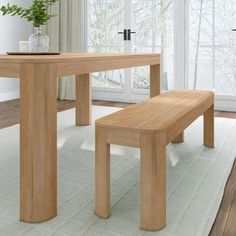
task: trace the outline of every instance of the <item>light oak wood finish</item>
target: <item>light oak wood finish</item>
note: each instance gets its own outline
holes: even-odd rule
[[[162,133],[163,131],[167,132],[167,141],[170,142],[196,119],[211,107],[214,102],[214,94],[211,92],[200,91],[184,90],[175,90],[162,94],[154,98],[141,103],[129,106],[126,108],[113,114],[106,116],[106,118],[101,118],[101,120],[97,120],[97,123],[101,128],[102,126],[117,129],[121,128],[122,130],[155,133]]]
[[[102,189],[105,191],[96,191],[95,194],[95,202],[96,214],[103,218],[108,218],[110,215],[110,144],[106,142],[106,130],[103,128],[96,127],[96,140],[95,144],[96,156],[95,163],[96,182],[95,180],[96,189]]]
[[[91,79],[89,74],[83,74],[85,75],[80,75],[76,76],[76,125],[79,126],[85,125],[89,125],[92,123],[91,110],[92,95],[91,92]]]
[[[153,231],[164,229],[166,222],[166,145],[172,141],[183,141],[183,131],[196,119],[203,113],[206,119],[204,133],[204,144],[210,147],[214,147],[214,136],[212,136],[212,130],[214,133],[214,114],[212,110],[214,106],[214,93],[205,91],[175,90],[158,96],[139,104],[129,106],[122,110],[97,120],[96,125],[96,200],[95,211],[97,215],[105,218],[109,216],[110,210],[109,202],[107,200],[110,193],[108,185],[109,181],[108,158],[107,145],[114,144],[136,147],[140,147],[141,151],[141,222],[140,227],[143,229]]]
[[[160,93],[161,89],[160,90],[161,85],[160,80],[160,64],[156,64],[158,65],[151,65],[150,68],[150,83],[154,86],[151,86],[150,91],[150,96],[151,98],[161,94]]]
[[[34,56],[18,56],[0,55],[0,62],[1,68],[5,68],[9,67],[9,64],[16,66],[20,64],[29,63],[56,63],[57,67],[57,72],[59,76],[66,75],[72,75],[85,74],[102,71],[120,69],[135,67],[150,65],[160,65],[160,54],[136,54],[114,53],[106,53],[102,54],[98,53],[66,53],[61,55],[41,56],[40,55]],[[14,70],[7,70],[8,72],[7,76],[14,77],[20,77],[20,68],[14,67]],[[0,71],[0,76],[6,76],[3,73],[4,70]]]
[[[3,77],[8,77],[15,78],[19,77],[20,71],[20,66],[19,64],[9,63],[0,63],[0,69],[2,78]]]
[[[176,135],[176,139],[175,137],[171,142],[173,144],[177,143],[181,143],[184,142],[184,132],[181,132],[177,137]]]
[[[145,230],[155,231],[163,229],[166,225],[166,139],[165,134],[156,134],[142,133],[140,141],[141,157],[141,176],[140,180],[141,196],[141,223],[140,227]]]
[[[117,60],[122,60],[131,59],[136,60],[141,59],[145,62],[139,62],[145,65],[147,65],[145,61],[154,59],[154,61],[153,65],[161,63],[160,62],[160,54],[146,53],[63,53],[59,55],[19,55],[14,55],[0,54],[0,63],[25,63],[29,62],[36,63],[48,63],[52,62],[57,63],[63,63],[86,62],[84,61],[89,62],[93,61],[94,62],[104,60],[108,61],[106,62]],[[132,65],[132,62],[128,62],[131,63]],[[158,62],[160,63],[155,63]]]
[[[104,67],[106,68],[105,70],[112,70],[123,69],[127,68],[143,66],[148,65],[155,65],[160,63],[158,58],[156,57],[143,57],[145,56],[137,57],[138,56],[134,55],[131,57],[127,55],[128,56],[122,56],[121,58],[117,57],[111,57],[108,59],[103,57],[99,58],[96,59],[98,60],[91,60],[91,58],[87,61],[77,61],[75,60],[72,65],[72,63],[59,63],[58,72],[62,75],[67,75],[69,72],[74,74],[79,72],[80,70],[80,74],[85,74],[93,72],[104,71]]]
[[[58,76],[69,75],[76,75],[76,125],[86,125],[91,124],[91,83],[90,74],[95,72],[141,66],[160,65],[160,54],[87,54],[89,53],[79,54],[74,53],[69,54],[36,56],[19,56],[0,55],[0,77],[16,77],[20,78],[21,111],[20,124],[20,163],[21,168],[20,175],[20,220],[28,222],[39,222],[48,220],[55,216],[57,212],[56,207],[57,200],[56,195],[57,184],[56,177],[56,114],[57,110],[56,97],[56,86]],[[153,75],[151,81],[151,89],[159,92],[159,85],[157,89],[152,87],[158,85],[160,77],[155,73],[155,80]]]
[[[204,114],[204,144],[206,147],[213,148],[214,146],[214,105],[212,105]]]
[[[111,144],[115,144],[123,146],[136,147],[137,149],[140,145],[140,133],[138,132],[129,131],[125,131],[121,129],[109,129],[106,134],[107,136],[107,142]]]
[[[20,88],[21,92],[20,129],[20,213],[20,220],[28,222],[39,222],[47,220],[56,216],[57,202],[57,191],[56,182],[57,176],[57,167],[56,163],[57,151],[56,142],[57,144],[57,101],[56,97],[57,91],[57,84],[55,79],[56,73],[56,69],[55,65],[45,64],[23,64],[21,67],[21,79]]]
[[[230,228],[231,235],[236,235],[236,227],[234,222],[230,221],[229,215],[233,215],[236,211],[235,207],[230,207],[234,204],[236,204],[236,199],[235,201],[234,195],[236,191],[236,164],[235,162],[225,188],[224,194],[219,211],[218,210],[217,216],[211,231],[210,236],[219,235],[230,236],[223,232],[230,232],[225,228]],[[0,103],[0,129],[8,127],[19,123],[19,99],[1,102]],[[92,105],[103,106],[124,108],[132,104],[128,103],[114,102],[94,100]],[[58,112],[73,108],[75,107],[75,101],[58,101]],[[230,119],[236,119],[236,113],[232,112],[223,112],[215,111],[215,117],[224,117]]]

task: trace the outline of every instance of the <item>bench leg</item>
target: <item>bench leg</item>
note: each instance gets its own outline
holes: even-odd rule
[[[213,104],[204,114],[204,144],[205,146],[210,148],[214,148],[214,106]]]
[[[165,135],[141,134],[141,228],[145,230],[154,231],[163,229],[166,225],[166,140]]]
[[[173,141],[172,139],[172,144],[179,143],[185,142],[184,141],[184,132],[180,133]]]
[[[106,142],[106,131],[104,128],[96,127],[96,134],[95,155],[95,179],[96,177],[95,184],[95,214],[103,218],[108,218],[110,215],[110,146],[111,145]]]

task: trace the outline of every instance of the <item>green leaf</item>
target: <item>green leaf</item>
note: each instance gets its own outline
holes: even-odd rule
[[[13,16],[17,15],[21,17],[21,18],[25,18],[27,21],[32,22],[35,27],[39,27],[46,24],[46,22],[56,15],[54,15],[48,14],[48,11],[49,7],[57,2],[61,1],[59,0],[34,0],[32,5],[30,7],[26,8],[21,7],[15,4],[11,6],[8,2],[6,6],[1,6],[0,10],[0,14],[5,15],[9,15]]]

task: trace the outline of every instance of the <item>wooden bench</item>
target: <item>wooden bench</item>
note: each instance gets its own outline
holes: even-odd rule
[[[183,131],[196,119],[203,114],[204,116],[204,145],[210,148],[214,148],[214,93],[206,91],[174,90],[151,99],[142,103],[130,106],[122,110],[107,116],[96,121],[96,187],[95,214],[103,218],[108,218],[110,214],[110,144],[114,144],[141,148],[141,177],[140,181],[141,191],[141,229],[154,231],[163,229],[166,225],[166,145],[171,142],[183,142]]]

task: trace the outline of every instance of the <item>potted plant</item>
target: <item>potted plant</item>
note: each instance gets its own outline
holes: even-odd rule
[[[32,5],[27,8],[22,7],[15,4],[13,5],[12,6],[9,2],[7,5],[3,6],[0,7],[0,13],[3,15],[20,16],[20,17],[25,19],[30,22],[32,22],[36,32],[32,35],[29,38],[29,39],[31,46],[31,50],[35,52],[41,52],[48,51],[49,49],[49,37],[45,34],[42,31],[42,26],[44,26],[54,15],[49,14],[48,10],[50,6],[61,0],[34,0],[32,4]]]

